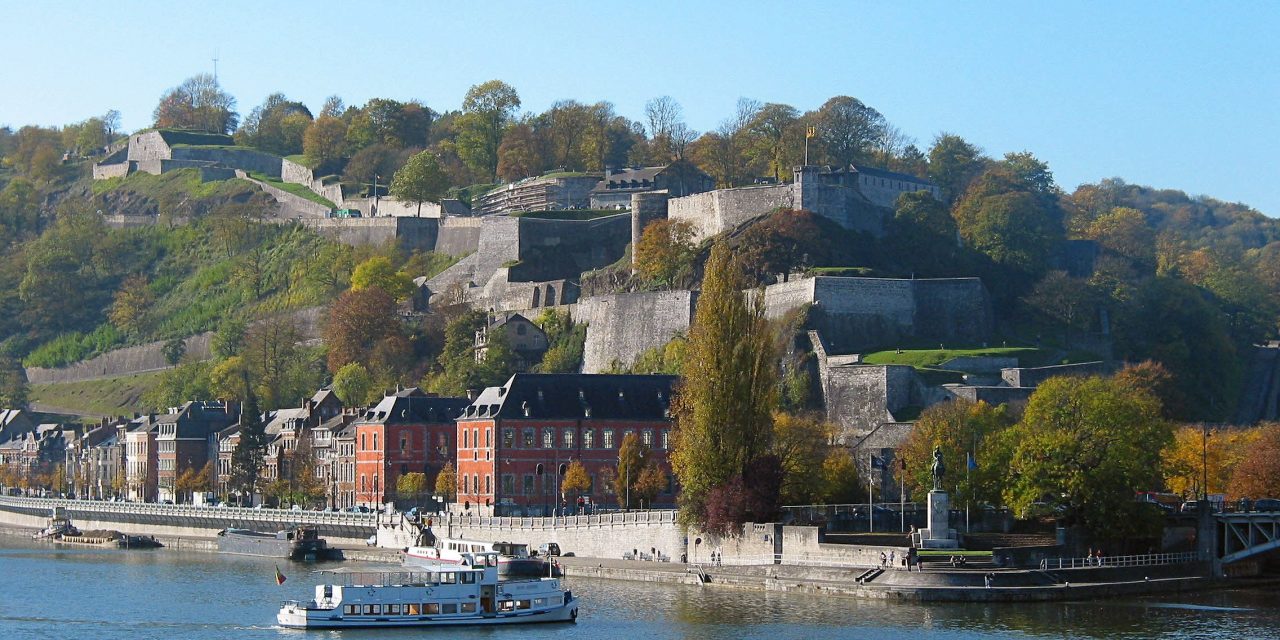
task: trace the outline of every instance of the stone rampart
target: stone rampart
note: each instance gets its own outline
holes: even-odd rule
[[[209,162],[240,170],[257,172],[276,178],[281,177],[282,159],[278,156],[251,149],[235,149],[195,146],[176,146],[171,149],[171,159]]]
[[[251,177],[243,169],[236,169],[235,175],[252,183],[259,187],[274,198],[281,205],[275,217],[287,219],[305,219],[326,218],[330,212],[330,208]]]
[[[453,256],[463,256],[474,252],[478,249],[481,225],[481,218],[455,217],[447,217],[440,223],[439,230],[434,251]]]
[[[676,335],[687,334],[693,316],[696,293],[688,290],[607,295],[582,299],[569,310],[575,321],[588,323],[584,354],[583,373],[599,373],[605,371],[616,361],[625,366],[633,364],[637,356],[645,350],[664,345]]]
[[[781,207],[792,208],[794,201],[792,185],[768,185],[719,190],[670,199],[668,203],[668,215],[669,219],[689,222],[694,228],[697,242]]]
[[[167,159],[172,157],[170,147],[156,130],[141,134],[133,135],[130,139],[127,155],[127,159],[131,161],[143,161]]]
[[[1005,384],[1011,387],[1023,387],[1034,388],[1051,377],[1072,375],[1077,376],[1105,375],[1111,373],[1112,367],[1101,361],[1094,362],[1026,368],[1010,368],[1001,370],[1001,376]]]
[[[339,205],[345,206],[341,184],[336,183],[327,185],[315,177],[313,172],[310,168],[286,158],[281,161],[281,180],[287,183],[299,184],[308,188],[315,193]]]
[[[101,163],[93,165],[93,180],[99,180],[117,177],[126,177],[134,165],[127,161],[114,163]]]
[[[836,565],[872,568],[881,566],[881,555],[894,554],[894,566],[905,566],[904,562],[909,551],[909,547],[852,545],[833,544],[824,542],[823,531],[817,527],[801,526],[784,526],[782,530],[782,564],[810,565]]]
[[[438,220],[423,218],[310,218],[299,221],[318,232],[338,242],[354,246],[368,245],[377,246],[398,242],[405,249],[419,251],[429,251],[435,249],[438,232]]]

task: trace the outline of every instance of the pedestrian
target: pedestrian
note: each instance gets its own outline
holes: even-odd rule
[[[891,567],[896,566],[895,556],[897,552],[891,551],[889,554],[888,560]]]
[[[994,577],[994,573],[988,573],[984,576],[985,588],[991,588]]]
[[[657,561],[657,556],[656,549],[655,547],[651,547],[651,553],[650,560],[653,561]]]
[[[880,554],[880,567],[883,568],[885,567],[887,562],[887,557],[883,550]]]

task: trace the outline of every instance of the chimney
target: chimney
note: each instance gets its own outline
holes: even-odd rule
[[[466,393],[469,400],[473,402],[477,399],[479,394],[479,390],[474,388],[469,388]]]

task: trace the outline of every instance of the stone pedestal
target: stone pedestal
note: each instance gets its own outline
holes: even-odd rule
[[[927,549],[954,549],[958,548],[955,531],[949,527],[949,496],[945,491],[933,490],[928,493],[928,528],[919,531],[920,547]]]

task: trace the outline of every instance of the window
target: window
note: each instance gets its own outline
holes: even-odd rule
[[[366,484],[367,478],[364,474],[360,474],[360,491],[363,492],[367,491],[367,486]]]
[[[460,605],[462,613],[475,613],[477,609],[477,603],[473,602],[465,602]]]
[[[405,435],[401,435],[400,442],[400,449],[401,453],[405,452],[407,448],[407,439]]]
[[[400,604],[387,604],[386,607],[386,613],[390,615],[399,615],[400,611]]]
[[[404,610],[406,615],[420,615],[421,609],[421,605],[418,603],[408,603],[404,605]]]
[[[554,429],[550,428],[543,428],[543,448],[552,448],[554,445]]]
[[[602,448],[607,449],[614,449],[614,433],[612,429],[604,429],[603,431]]]
[[[669,431],[663,430],[661,433],[661,449],[665,450],[669,449]]]
[[[527,448],[531,448],[535,447],[535,429],[531,428],[526,428],[523,433],[524,445]]]
[[[484,484],[484,493],[488,494],[492,493],[492,476],[486,474]]]
[[[485,447],[492,447],[492,430],[486,427],[485,434]]]
[[[650,428],[642,431],[642,442],[646,448],[652,448],[653,444],[653,432]]]
[[[408,464],[406,463],[402,463],[400,473],[403,477],[403,475],[407,475],[409,473]]]
[[[523,488],[522,493],[525,495],[533,495],[535,492],[535,484],[534,475],[530,474],[526,474],[523,478]]]
[[[440,607],[439,603],[423,603],[423,613],[426,615],[436,615],[440,614]]]
[[[359,605],[344,605],[343,610],[344,615],[358,615],[360,609]]]
[[[446,603],[441,605],[440,606],[440,614],[457,614],[457,603]]]
[[[590,449],[594,447],[594,429],[587,429],[583,431],[582,441],[584,449]]]
[[[360,448],[362,451],[367,450],[366,434],[361,434],[360,439]]]
[[[469,432],[464,429],[463,432],[463,443],[462,448],[469,448]]]
[[[372,438],[373,450],[379,450],[378,435],[377,433],[374,433]]]
[[[479,429],[473,429],[471,434],[472,444],[473,447],[478,448],[480,447]]]
[[[514,448],[515,434],[514,429],[508,428],[504,428],[502,432],[502,446],[505,448]]]
[[[504,474],[501,478],[502,491],[504,495],[513,495],[515,492],[515,477],[511,474]]]
[[[461,583],[466,584],[474,584],[476,576],[474,572],[465,572],[461,574]]]
[[[562,438],[563,442],[563,448],[570,449],[574,448],[574,431],[571,429],[564,429]]]

